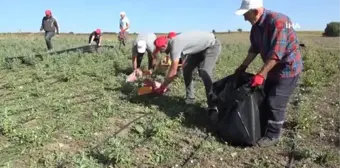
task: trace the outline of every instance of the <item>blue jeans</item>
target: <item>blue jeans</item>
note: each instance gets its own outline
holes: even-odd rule
[[[51,50],[53,47],[51,41],[52,38],[55,34],[55,32],[45,32],[45,39],[48,50]]]

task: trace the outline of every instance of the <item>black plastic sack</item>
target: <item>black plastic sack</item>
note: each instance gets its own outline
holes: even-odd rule
[[[250,87],[250,80],[254,75],[249,73],[245,73],[240,75],[237,79],[234,74],[217,81],[212,84],[211,92],[210,96],[213,96],[214,103],[217,105],[219,112],[218,116],[218,120],[216,124],[216,133],[220,139],[231,144],[238,145],[255,145],[258,140],[263,136],[264,132],[265,121],[262,115],[261,110],[265,96],[262,88],[254,88]]]

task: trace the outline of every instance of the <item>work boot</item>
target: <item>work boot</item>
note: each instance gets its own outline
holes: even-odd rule
[[[279,138],[271,138],[267,136],[262,137],[259,141],[258,139],[257,146],[260,147],[267,147],[276,145],[279,141]]]

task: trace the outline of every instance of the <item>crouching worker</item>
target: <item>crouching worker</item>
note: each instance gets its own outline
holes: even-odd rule
[[[157,36],[153,33],[143,33],[138,35],[136,39],[134,40],[132,48],[132,61],[133,69],[134,71],[129,76],[127,80],[128,82],[132,82],[136,80],[138,76],[142,76],[143,73],[141,69],[140,70],[142,60],[145,53],[146,52],[147,52],[148,58],[148,69],[151,74],[155,66],[156,62],[156,57],[157,51],[155,50],[154,41],[156,40]]]
[[[169,53],[171,61],[172,62],[168,73],[160,87],[157,88],[153,91],[159,94],[163,94],[167,89],[170,83],[173,81],[177,74],[177,70],[180,58],[184,59],[182,64],[184,81],[186,90],[186,100],[185,100],[187,104],[193,104],[195,97],[194,93],[193,72],[195,68],[198,68],[199,73],[202,80],[205,86],[207,98],[208,108],[208,112],[211,118],[218,113],[217,108],[213,104],[213,103],[209,95],[211,87],[210,80],[211,79],[207,80],[202,77],[203,70],[210,76],[212,80],[212,73],[215,66],[217,60],[221,51],[221,45],[219,40],[215,38],[214,34],[210,32],[193,31],[193,32],[182,33],[171,39],[170,39],[165,36],[158,37],[155,41],[155,45],[157,49],[161,52]]]
[[[102,37],[101,34],[101,30],[99,29],[97,29],[91,33],[89,37],[89,45],[91,45],[93,41],[95,41],[97,46],[101,46]]]
[[[252,24],[250,39],[251,46],[247,57],[235,72],[237,74],[244,72],[257,55],[260,53],[264,65],[258,73],[253,77],[251,86],[255,87],[264,84],[264,91],[266,95],[265,104],[266,108],[260,113],[265,113],[267,126],[264,137],[263,137],[257,142],[259,147],[264,147],[274,145],[278,142],[281,133],[281,129],[285,119],[286,111],[286,107],[290,97],[295,89],[303,67],[302,58],[299,47],[299,42],[296,33],[293,28],[285,27],[286,23],[291,24],[290,18],[283,14],[271,11],[264,8],[263,9],[262,0],[243,0],[241,7],[236,13],[238,15],[243,15],[245,19]]]

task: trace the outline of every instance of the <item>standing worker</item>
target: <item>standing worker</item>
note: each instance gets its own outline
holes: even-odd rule
[[[264,65],[251,80],[251,85],[254,87],[264,84],[264,91],[266,95],[265,103],[266,109],[261,113],[265,113],[267,118],[267,126],[265,136],[260,139],[256,144],[260,147],[264,147],[274,145],[279,141],[282,127],[285,119],[286,107],[290,97],[295,89],[303,67],[302,57],[300,52],[298,39],[295,31],[291,28],[286,26],[286,24],[292,24],[290,18],[284,14],[264,9],[262,0],[243,0],[240,9],[236,11],[235,15],[243,15],[245,20],[250,22],[252,26],[250,37],[251,46],[245,59],[235,72],[237,74],[244,72],[257,55],[260,53]]]
[[[213,104],[209,95],[211,91],[210,80],[209,81],[203,78],[202,75],[203,71],[211,77],[217,60],[221,51],[221,45],[219,40],[215,37],[213,33],[209,32],[194,31],[192,32],[182,33],[171,39],[165,36],[158,37],[155,41],[155,45],[157,49],[161,52],[165,52],[170,54],[171,64],[169,71],[160,87],[154,89],[154,93],[163,94],[167,89],[170,83],[173,81],[177,74],[177,70],[180,58],[184,59],[182,64],[184,81],[186,90],[186,100],[185,100],[187,104],[192,104],[195,98],[194,93],[193,72],[196,67],[197,67],[200,76],[205,86],[208,106],[208,110],[209,116],[213,118],[217,113],[217,107],[213,105]]]
[[[128,38],[129,30],[130,26],[130,22],[125,12],[121,12],[120,15],[121,19],[120,17],[120,27],[119,25],[120,30],[118,38],[120,42],[120,44],[126,45],[126,42]]]
[[[42,20],[40,31],[44,30],[45,32],[45,39],[48,50],[52,50],[53,48],[51,41],[52,38],[55,34],[55,30],[58,37],[59,33],[59,28],[58,24],[56,20],[52,15],[52,12],[50,10],[46,10],[45,13],[45,15]]]
[[[137,36],[137,37],[133,43],[132,50],[132,61],[133,69],[134,69],[133,73],[129,76],[127,81],[131,82],[135,80],[136,80],[137,76],[141,76],[142,75],[142,71],[140,68],[143,57],[145,52],[149,53],[148,54],[148,69],[151,74],[156,62],[156,55],[157,53],[155,49],[154,42],[156,40],[157,36],[153,33],[142,33]]]
[[[99,29],[97,29],[91,33],[89,37],[89,45],[91,45],[93,41],[95,41],[97,45],[97,46],[101,46],[102,37],[101,34],[101,30]]]

